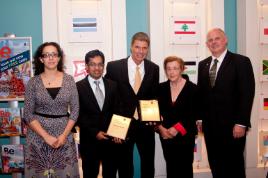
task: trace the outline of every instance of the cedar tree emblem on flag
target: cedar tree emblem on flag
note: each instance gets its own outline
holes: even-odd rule
[[[175,34],[196,34],[196,33],[195,31],[191,31],[192,29],[190,27],[191,24],[195,24],[195,21],[174,21],[174,23],[180,25],[181,27],[179,31],[175,31]]]

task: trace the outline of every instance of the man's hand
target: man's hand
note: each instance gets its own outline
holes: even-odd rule
[[[236,138],[240,138],[244,136],[245,136],[246,132],[246,127],[240,126],[236,124],[233,129],[233,137]]]
[[[112,141],[117,144],[122,144],[123,142],[124,141],[119,138],[113,138]]]
[[[101,131],[100,130],[96,136],[97,140],[103,140],[103,139],[107,140],[109,138],[105,136],[107,136],[107,134],[105,132]]]

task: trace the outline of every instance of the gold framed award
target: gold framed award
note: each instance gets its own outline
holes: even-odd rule
[[[107,134],[112,137],[119,138],[123,140],[125,140],[130,126],[131,120],[130,118],[114,114],[113,115],[107,131]]]
[[[148,122],[159,122],[161,121],[160,116],[158,101],[156,100],[139,100],[139,111],[141,121]]]

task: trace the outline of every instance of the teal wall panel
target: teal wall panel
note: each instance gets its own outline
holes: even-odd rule
[[[237,0],[225,0],[224,3],[224,14],[225,32],[228,38],[228,49],[233,52],[237,52]]]
[[[149,33],[149,1],[147,0],[126,0],[126,17],[127,23],[126,21],[127,26],[126,31],[127,29],[127,53],[129,56],[130,52],[130,45],[132,36],[137,32],[141,32],[140,31],[144,32]],[[139,178],[140,176],[140,160],[137,148],[135,145],[134,150],[134,178]]]
[[[32,37],[32,42],[33,52],[42,42],[42,17],[41,0],[23,0],[25,1],[17,0],[1,0],[0,11],[0,36],[2,36],[6,33],[14,33],[18,37],[24,37],[28,36]],[[9,138],[0,138],[0,144],[9,144]],[[8,102],[0,102],[0,107],[8,107]],[[11,174],[6,174],[4,175],[0,175],[1,178],[12,178]],[[21,143],[25,142],[25,138],[21,138]],[[20,101],[20,107],[24,106]]]
[[[136,32],[140,32],[141,31],[147,33],[149,33],[149,1],[147,0],[126,0],[126,14],[127,34],[127,53],[129,56],[130,52],[130,48],[131,38]]]
[[[9,32],[15,33],[17,37],[21,37],[32,36],[33,49],[34,51],[41,42],[42,44],[42,17],[41,0],[23,0],[25,1],[17,0],[1,0],[0,11],[0,23],[1,21],[0,30],[0,36],[3,36],[4,33]]]

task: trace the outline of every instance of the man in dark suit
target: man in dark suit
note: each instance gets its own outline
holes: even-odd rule
[[[213,178],[227,178],[231,177],[238,178],[246,178],[245,174],[244,151],[246,139],[246,133],[250,126],[250,118],[255,89],[255,83],[253,71],[251,63],[248,57],[233,53],[227,50],[227,46],[228,40],[223,30],[216,28],[209,31],[207,35],[207,46],[213,55],[205,59],[199,63],[198,72],[198,84],[200,100],[200,116],[203,121],[202,124],[202,128],[204,133],[210,167],[212,171]]]
[[[116,108],[118,107],[118,101],[117,86],[115,82],[102,77],[104,69],[104,56],[102,52],[98,50],[92,50],[87,53],[85,57],[85,64],[88,75],[83,79],[77,83],[77,87],[79,95],[80,108],[78,120],[77,124],[80,128],[80,151],[82,159],[83,177],[86,178],[97,178],[99,172],[100,162],[102,162],[102,174],[103,178],[116,178],[117,165],[116,150],[122,144],[115,144],[122,142],[117,139],[112,140],[108,139],[106,132],[113,114],[119,112]]]
[[[127,150],[128,153],[123,153],[125,158],[125,164],[133,165],[133,151],[134,143],[136,143],[140,155],[141,161],[141,178],[154,178],[154,165],[155,143],[155,136],[153,127],[141,122],[138,117],[137,110],[139,100],[147,100],[156,98],[156,89],[159,82],[159,67],[155,64],[147,59],[146,58],[149,48],[150,40],[147,34],[142,32],[138,32],[132,37],[131,48],[131,56],[120,60],[109,62],[107,66],[107,72],[105,77],[117,82],[120,95],[121,106],[122,112],[124,116],[132,118],[132,128],[130,131],[129,147]],[[129,171],[133,172],[133,167]],[[129,153],[130,148],[131,152]]]

